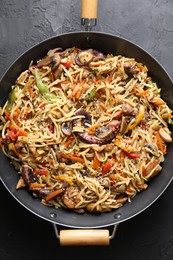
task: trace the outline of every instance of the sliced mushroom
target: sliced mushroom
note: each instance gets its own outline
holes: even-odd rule
[[[52,62],[53,68],[52,66],[53,70],[54,72],[58,67],[60,63],[61,59],[59,54],[57,53],[55,53],[52,57]]]
[[[101,127],[97,129],[96,130],[96,136],[101,139],[103,139],[109,136],[112,132],[112,128],[107,126],[103,126],[105,127]]]
[[[37,65],[38,67],[39,68],[43,66],[49,66],[47,65],[51,64],[52,60],[52,56],[46,56],[46,57],[38,61]]]
[[[96,130],[96,136],[101,139],[109,138],[110,134],[111,136],[113,131],[114,133],[114,131],[117,127],[118,126],[119,126],[119,121],[113,121],[111,122],[106,126],[101,127],[97,129]],[[117,124],[118,122],[118,125]]]
[[[65,58],[66,57],[70,55],[74,50],[74,48],[68,48],[63,51],[59,53],[61,57]]]
[[[62,71],[62,67],[59,71],[59,67],[61,60],[61,56],[60,58],[59,52],[57,52],[55,51],[62,50],[61,48],[57,48],[53,50],[51,50],[49,51],[46,57],[45,57],[39,61],[38,62],[37,64],[38,68],[43,67],[41,66],[46,66],[51,65],[52,67],[52,68],[54,75],[55,79],[57,79],[60,75]]]
[[[97,178],[98,181],[103,187],[108,188],[109,188],[110,184],[110,179],[108,178],[104,178],[100,176]]]
[[[56,69],[54,67],[54,74],[53,72],[54,76],[55,79],[61,78],[60,77],[63,70],[62,65],[61,67],[61,63]]]
[[[63,133],[64,134],[68,136],[70,136],[72,132],[72,122],[68,121],[69,122],[63,122],[61,128],[61,129]]]
[[[54,49],[49,50],[47,54],[48,56],[52,56],[56,53],[58,52],[62,52],[63,49],[59,47]]]
[[[159,131],[159,133],[161,137],[163,140],[164,141],[170,143],[168,142],[172,142],[172,136],[171,138],[170,134],[168,134],[164,128],[160,128]]]
[[[158,148],[156,144],[154,143],[153,143],[149,142],[151,143],[147,143],[143,146],[146,147],[146,150],[155,156],[158,156],[159,154]]]
[[[128,128],[128,124],[126,120],[126,117],[123,116],[121,122],[120,133],[125,134],[127,132]]]
[[[118,186],[117,185],[113,185],[111,188],[114,192],[119,193],[125,193],[126,188],[125,184],[122,184]]]

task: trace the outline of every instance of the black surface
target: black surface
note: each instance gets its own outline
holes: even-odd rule
[[[110,246],[106,247],[72,247],[64,248],[59,246],[59,242],[56,238],[51,223],[40,218],[30,213],[17,202],[7,191],[1,183],[0,187],[1,208],[0,221],[0,259],[48,259],[46,258],[56,259],[59,257],[67,258],[67,254],[71,253],[74,258],[89,257],[97,257],[109,259],[173,259],[173,213],[172,190],[173,185],[172,182],[162,196],[149,208],[134,218],[120,224],[115,237],[111,242]],[[80,25],[80,1],[16,1],[1,1],[0,14],[0,70],[1,76],[16,58],[29,48],[47,38],[62,33],[84,29]],[[172,65],[173,51],[172,53],[173,39],[173,33],[172,29],[173,19],[172,13],[173,9],[173,1],[146,0],[139,4],[138,0],[106,1],[99,0],[98,20],[98,24],[94,30],[116,34],[124,37],[139,45],[152,54],[164,67],[173,79]],[[2,162],[0,167],[3,167]]]

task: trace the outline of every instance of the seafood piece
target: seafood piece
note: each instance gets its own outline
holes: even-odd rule
[[[119,121],[111,121],[107,126],[100,128],[98,128],[95,135],[88,134],[87,132],[76,132],[77,135],[80,140],[85,143],[95,144],[102,145],[110,143],[115,137],[119,131],[120,123]],[[81,110],[76,114],[79,115],[83,115],[86,117],[82,119],[82,124],[85,128],[86,123],[91,123],[91,118],[90,114],[86,111],[85,110]],[[77,122],[75,119],[73,124],[76,125],[77,123]]]
[[[73,187],[68,187],[65,191],[63,195],[62,196],[62,200],[65,205],[67,208],[74,209],[76,205],[76,204],[80,202],[80,198],[78,189],[77,189]]]
[[[172,138],[168,132],[166,132],[164,128],[160,128],[159,131],[159,133],[161,137],[163,140],[163,141],[168,142],[172,142]]]

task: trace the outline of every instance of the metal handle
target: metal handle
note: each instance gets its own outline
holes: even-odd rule
[[[98,0],[82,0],[81,18],[81,23],[85,28],[86,31],[91,31],[92,27],[96,25],[97,21],[97,14]]]
[[[60,230],[59,234],[58,232],[57,225],[53,223],[53,225],[55,232],[56,236],[59,240],[61,246],[70,246],[93,245],[108,245],[110,244],[110,240],[114,238],[116,232],[117,226],[118,225],[114,225],[113,228],[112,235],[109,235],[109,230],[105,229],[76,229]]]

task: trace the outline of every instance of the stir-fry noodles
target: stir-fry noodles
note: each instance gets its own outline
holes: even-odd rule
[[[46,56],[35,64],[32,62],[27,70],[21,73],[14,84],[8,99],[4,107],[0,108],[1,132],[0,145],[4,153],[10,160],[19,174],[19,182],[15,185],[17,189],[26,188],[31,191],[34,196],[40,198],[40,202],[47,206],[68,208],[79,213],[108,211],[123,206],[125,202],[130,202],[138,192],[147,189],[150,179],[160,173],[167,149],[167,143],[172,142],[171,133],[168,127],[172,120],[172,111],[161,97],[160,89],[148,74],[148,68],[134,59],[118,55],[104,54],[92,49],[82,50],[74,47],[64,50],[57,48],[49,51]]]

